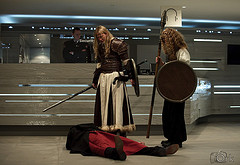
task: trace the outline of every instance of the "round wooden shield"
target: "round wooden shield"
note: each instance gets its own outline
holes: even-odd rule
[[[182,102],[188,99],[195,91],[197,84],[197,78],[192,68],[187,64],[181,61],[175,60],[177,61],[172,61],[167,63],[160,68],[157,74],[156,79],[156,83],[157,89],[159,93],[163,98],[173,102]]]

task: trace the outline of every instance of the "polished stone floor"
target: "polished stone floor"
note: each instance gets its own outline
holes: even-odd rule
[[[95,156],[89,157],[83,156],[79,154],[69,154],[69,151],[65,149],[66,136],[0,136],[0,165],[94,165],[122,164],[129,165],[170,165],[200,165],[217,164],[240,165],[240,122],[215,122],[213,123],[205,123],[199,124],[189,133],[187,142],[183,143],[183,147],[175,154],[170,156],[164,157],[145,156],[133,155],[127,157],[126,161],[117,161]],[[161,140],[164,140],[163,136],[152,136],[148,139],[144,136],[129,136],[128,138],[138,141],[144,141],[149,146],[159,145]]]

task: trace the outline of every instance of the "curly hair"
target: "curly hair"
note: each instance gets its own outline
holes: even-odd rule
[[[105,43],[104,41],[105,51],[105,57],[106,55],[107,57],[110,52],[110,48],[111,40],[114,38],[112,34],[108,31],[106,27],[100,25],[100,26],[97,27],[94,33],[94,40],[93,47],[95,55],[95,60],[99,54],[98,50],[99,44],[99,40],[98,42],[97,35],[100,34],[107,34],[107,37]]]
[[[176,54],[177,51],[182,48],[187,48],[187,45],[182,34],[179,32],[171,28],[166,28],[162,33],[160,37],[162,45],[164,52],[167,56],[170,61],[175,60],[177,59]]]

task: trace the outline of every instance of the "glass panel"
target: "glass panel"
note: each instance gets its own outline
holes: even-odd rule
[[[19,49],[19,63],[50,63],[50,35],[48,34],[21,34],[19,44],[20,44]]]

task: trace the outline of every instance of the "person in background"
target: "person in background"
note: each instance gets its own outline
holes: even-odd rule
[[[94,118],[94,124],[103,130],[109,132],[116,134],[120,134],[122,136],[126,136],[126,132],[130,132],[135,130],[135,124],[134,124],[130,105],[129,100],[127,93],[126,83],[122,81],[117,81],[113,84],[114,79],[119,76],[119,74],[123,75],[123,66],[129,69],[128,45],[122,40],[114,38],[112,34],[108,31],[106,27],[102,26],[98,26],[94,33],[94,45],[93,45],[95,56],[97,60],[97,65],[96,69],[94,73],[93,84],[94,88],[97,88],[95,107]],[[131,81],[133,86],[134,82]]]
[[[64,42],[63,57],[65,61],[65,63],[90,63],[91,61],[91,56],[90,47],[88,43],[84,43],[80,41],[81,33],[80,29],[78,28],[74,28],[72,31],[72,35],[74,38],[74,39]]]
[[[164,136],[167,140],[160,142],[164,146],[162,147],[167,147],[173,144],[179,144],[180,148],[182,147],[182,142],[186,141],[187,140],[187,136],[185,123],[184,116],[185,102],[182,102],[178,103],[169,101],[165,99],[163,108],[162,115],[163,130]],[[190,65],[190,55],[187,48],[187,45],[181,33],[171,28],[166,28],[162,33],[160,37],[161,39],[161,44],[164,52],[167,58],[167,62],[170,61],[177,60],[182,61]],[[156,61],[157,63],[159,59],[160,61],[160,65],[164,65],[164,63],[160,57],[156,57]]]

